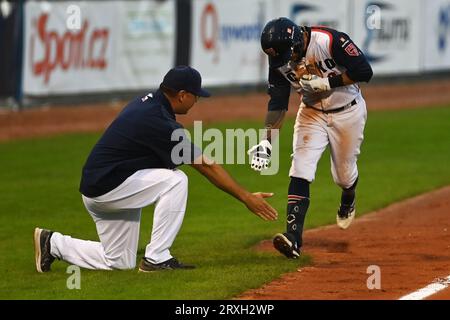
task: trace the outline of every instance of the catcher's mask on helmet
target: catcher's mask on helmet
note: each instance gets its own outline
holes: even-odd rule
[[[287,63],[291,60],[293,53],[296,53],[297,59],[301,59],[304,54],[303,49],[304,45],[303,34],[302,30],[294,22],[287,18],[282,17],[269,21],[265,26],[261,35],[261,46],[263,50],[269,57],[270,66],[277,67]]]

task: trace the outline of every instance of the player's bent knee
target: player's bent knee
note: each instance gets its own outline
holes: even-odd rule
[[[135,255],[127,254],[125,251],[123,254],[118,256],[112,257],[104,257],[106,258],[106,262],[111,269],[121,270],[125,270],[134,269],[136,266],[136,257]]]

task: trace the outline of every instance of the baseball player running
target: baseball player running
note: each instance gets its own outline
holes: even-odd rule
[[[177,166],[183,162],[191,165],[217,187],[230,194],[245,204],[248,209],[264,220],[273,220],[277,218],[277,213],[263,198],[273,195],[269,193],[251,193],[236,183],[222,167],[202,155],[201,151],[185,137],[182,125],[176,122],[175,114],[185,114],[190,110],[200,97],[208,97],[209,93],[201,88],[201,77],[197,70],[186,66],[180,66],[169,70],[156,93],[140,97],[129,103],[112,123],[94,147],[84,167],[80,187],[84,204],[95,223],[100,242],[82,240],[48,230],[36,228],[34,234],[36,267],[38,272],[47,272],[56,258],[84,268],[101,270],[122,269],[133,269],[136,264],[140,222],[142,208],[155,204],[153,224],[151,238],[139,267],[139,271],[146,272],[169,269],[190,269],[194,266],[181,263],[170,254],[170,248],[181,227],[185,212],[188,193],[188,177]],[[182,137],[174,142],[173,135],[175,130]],[[175,148],[183,154],[174,153]]]
[[[266,24],[261,35],[261,45],[269,60],[268,93],[270,97],[265,124],[266,128],[276,129],[281,128],[288,105],[291,87],[301,95],[302,99],[294,125],[292,164],[289,172],[290,180],[288,195],[286,232],[276,234],[273,240],[274,247],[288,258],[297,258],[300,254],[305,216],[310,202],[310,184],[314,179],[318,161],[328,144],[331,152],[331,171],[335,183],[342,188],[341,202],[336,217],[338,226],[343,229],[348,228],[355,216],[355,191],[358,181],[357,158],[363,138],[363,133],[367,116],[366,105],[357,82],[368,82],[373,74],[371,67],[363,54],[347,34],[325,27],[300,27],[287,18],[279,18],[270,21]],[[266,138],[249,150],[252,155],[252,168],[260,171],[267,167],[271,152],[271,131],[267,130]]]

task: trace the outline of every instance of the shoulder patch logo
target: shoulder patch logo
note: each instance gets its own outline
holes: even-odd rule
[[[359,56],[360,54],[360,53],[356,46],[352,43],[350,43],[350,44],[346,46],[345,50],[348,55],[351,56]]]

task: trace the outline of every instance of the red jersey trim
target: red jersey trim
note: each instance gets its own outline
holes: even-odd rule
[[[331,57],[333,57],[332,53],[332,49],[333,39],[334,39],[332,34],[328,31],[315,27],[311,27],[311,30],[316,32],[320,32],[325,34],[328,35],[328,36],[330,40],[329,47],[329,52]]]

